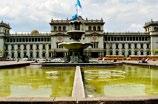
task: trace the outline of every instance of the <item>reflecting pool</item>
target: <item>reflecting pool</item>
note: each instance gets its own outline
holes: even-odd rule
[[[89,97],[109,96],[111,97],[118,96],[147,96],[158,95],[158,69],[135,66],[123,65],[124,66],[108,67],[96,67],[98,68],[90,67],[83,67],[84,81],[86,90],[86,95]]]
[[[13,69],[0,69],[0,97],[60,97],[71,96],[72,92],[73,83],[75,70],[74,71],[75,67],[57,68],[52,67],[42,68],[39,66],[30,66],[26,67]]]

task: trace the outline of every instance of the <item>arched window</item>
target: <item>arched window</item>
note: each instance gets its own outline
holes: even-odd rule
[[[46,57],[46,53],[44,51],[42,54],[43,59],[44,58]]]
[[[36,58],[39,58],[39,52],[36,52]]]
[[[92,30],[91,26],[89,26],[88,29],[90,32]]]
[[[33,58],[33,52],[31,50],[30,54],[30,58]]]
[[[96,31],[96,27],[94,25],[93,30],[94,31]]]
[[[61,26],[59,26],[58,31],[61,31]]]
[[[55,25],[54,27],[54,31],[57,31],[57,27]]]
[[[99,25],[97,29],[99,31],[101,31],[101,27]]]
[[[66,31],[66,26],[63,26],[63,31]]]
[[[20,52],[18,52],[18,56],[16,57],[20,58],[21,57]]]

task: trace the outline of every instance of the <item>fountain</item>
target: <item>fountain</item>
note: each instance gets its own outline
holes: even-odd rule
[[[72,20],[70,23],[72,27],[71,31],[68,31],[67,34],[69,35],[70,39],[70,41],[68,42],[63,42],[58,45],[65,47],[67,50],[68,48],[68,54],[65,58],[65,62],[68,63],[89,63],[89,59],[86,55],[85,56],[83,52],[85,48],[86,49],[89,46],[91,46],[91,43],[86,43],[80,42],[81,39],[83,34],[85,34],[85,31],[81,30],[80,25],[81,27],[82,22],[79,18],[81,17],[79,16],[76,20]]]

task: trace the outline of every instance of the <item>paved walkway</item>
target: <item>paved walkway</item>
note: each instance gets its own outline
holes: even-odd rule
[[[85,98],[84,84],[83,83],[81,71],[80,66],[77,66],[76,69],[74,81],[73,89],[72,93],[72,97],[76,98],[77,100]]]
[[[148,61],[148,63],[146,64],[153,65],[158,65],[158,61]],[[132,63],[138,64],[140,62],[138,61],[125,61],[127,60],[123,61],[123,62]]]
[[[0,68],[7,67],[11,66],[9,67],[13,66],[17,66],[20,65],[18,66],[23,65],[27,65],[33,62],[31,61],[18,61],[20,62],[14,61],[0,61]]]

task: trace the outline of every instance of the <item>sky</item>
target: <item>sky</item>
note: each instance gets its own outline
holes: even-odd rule
[[[103,18],[104,22],[105,22],[104,31],[107,32],[142,32],[144,31],[143,27],[145,23],[151,21],[151,19],[157,21],[158,21],[158,0],[80,0],[82,5],[82,9],[80,11],[81,15],[85,20],[85,18],[92,19],[99,19]],[[50,27],[49,22],[50,24],[51,19],[65,19],[69,18],[70,19],[75,12],[75,4],[76,0],[0,0],[0,20],[2,20],[7,23],[9,23],[12,28],[12,32],[30,32],[35,29],[36,29],[42,32],[50,32]]]

